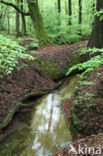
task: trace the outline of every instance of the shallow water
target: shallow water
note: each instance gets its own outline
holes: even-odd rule
[[[62,148],[68,145],[73,138],[73,135],[67,122],[64,116],[63,112],[61,108],[63,101],[67,98],[72,96],[80,78],[77,76],[68,79],[69,80],[66,79],[63,85],[60,89],[53,92],[40,98],[35,102],[35,106],[31,112],[32,114],[32,120],[29,122],[31,123],[29,127],[27,126],[26,125],[24,129],[19,129],[5,140],[1,146],[0,149],[0,156],[54,156],[55,152],[57,152],[62,146]]]

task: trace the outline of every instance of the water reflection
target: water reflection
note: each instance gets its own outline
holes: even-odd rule
[[[33,116],[33,120],[31,125],[32,131],[33,131],[35,135],[33,143],[32,148],[35,152],[47,155],[48,156],[48,151],[50,155],[53,151],[55,152],[58,147],[60,147],[61,144],[66,141],[67,142],[68,140],[72,140],[71,135],[69,131],[69,127],[67,126],[66,128],[66,125],[64,117],[60,110],[60,107],[59,107],[62,99],[61,98],[59,94],[58,96],[59,91],[58,93],[53,93],[46,96],[41,100],[41,105],[38,105],[36,108],[35,113]]]
[[[72,96],[75,88],[78,82],[79,78],[75,76],[76,77],[72,77],[69,81],[68,79],[64,84],[60,89],[61,90],[55,91],[55,92],[42,97],[43,98],[38,99],[37,104],[37,105],[32,112],[32,117],[31,126],[29,131],[25,129],[23,132],[23,130],[18,132],[19,131],[16,132],[11,136],[9,138],[4,144],[5,145],[9,145],[6,147],[6,151],[4,150],[1,151],[1,156],[3,155],[2,152],[6,154],[6,152],[10,153],[8,152],[15,150],[15,156],[47,156],[51,155],[53,156],[54,154],[59,148],[64,146],[68,144],[70,140],[71,141],[72,141],[72,137],[71,132],[62,112],[61,107],[60,107],[62,102],[65,98],[70,97]],[[23,145],[21,149],[21,142],[22,142],[24,146]],[[20,138],[20,140],[18,140],[18,135]],[[17,152],[17,149],[21,151]],[[17,144],[18,146],[15,145]],[[25,134],[25,138],[24,136]],[[13,150],[12,148],[13,146]]]

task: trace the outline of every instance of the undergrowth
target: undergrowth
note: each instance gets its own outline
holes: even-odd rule
[[[98,67],[103,64],[103,49],[93,48],[91,49],[90,47],[89,49],[85,48],[86,49],[82,49],[80,54],[82,54],[80,55],[88,53],[90,58],[89,60],[83,63],[80,63],[74,66],[69,69],[66,75],[68,75],[72,72],[76,70],[83,71],[84,71],[82,74],[82,76],[87,76],[89,72],[93,71],[96,67]],[[92,57],[93,54],[94,57]]]
[[[7,39],[5,36],[1,35],[0,36],[0,77],[2,78],[4,75],[11,74],[14,69],[17,68],[18,70],[23,67],[27,65],[22,63],[22,64],[19,63],[19,59],[25,59],[25,58],[31,61],[33,61],[36,59],[30,55],[29,55],[25,53],[23,52],[25,52],[25,48],[24,48],[21,46],[16,42],[11,40],[12,39]]]

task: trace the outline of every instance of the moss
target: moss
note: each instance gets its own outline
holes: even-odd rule
[[[39,63],[43,69],[50,77],[51,78],[54,80],[60,79],[66,77],[67,70],[73,66],[74,65],[80,63],[80,56],[76,54],[72,53],[73,54],[69,54],[67,57],[68,61],[67,62],[64,66],[65,67],[59,68],[59,63],[57,59],[55,58],[52,59],[52,60],[45,63],[46,62],[41,61],[41,64]]]
[[[82,132],[83,128],[84,130],[83,124],[88,121],[89,117],[88,115],[84,117],[83,118],[83,114],[76,115],[75,112],[75,107],[73,107],[71,113],[71,117],[74,127],[78,130],[76,131]]]
[[[29,10],[31,14],[30,14],[33,24],[35,31],[37,37],[40,42],[40,46],[46,45],[50,43],[50,42],[47,36],[45,31],[43,19],[38,6],[38,2],[34,1],[36,0],[32,1],[28,0],[28,4]]]
[[[58,76],[57,71],[58,73],[57,67],[58,69],[58,63],[54,62],[56,63],[47,62],[47,63],[42,66],[42,69],[43,67],[44,71],[46,71],[46,73],[51,77],[49,78],[56,79],[58,77],[57,74]]]
[[[75,65],[84,61],[85,59],[85,55],[81,56],[78,52],[68,52],[68,54],[66,50],[66,53],[67,57],[64,64],[63,65],[62,60],[58,61],[60,60],[56,57],[58,56],[50,57],[49,56],[49,61],[40,59],[41,58],[36,58],[36,63],[38,63],[42,69],[46,72],[49,77],[54,80],[58,80],[63,78],[66,77],[66,72],[67,74],[68,69]],[[73,75],[77,73],[78,73],[78,71],[74,71],[74,72],[70,74]],[[62,63],[62,67],[61,65]]]
[[[81,62],[80,59],[80,55],[76,53],[72,53],[68,55],[68,64],[67,62],[68,67],[72,67],[72,66],[77,64]]]
[[[25,95],[22,101],[22,102],[26,103],[24,102],[30,98],[34,98],[37,99],[37,98],[47,94],[49,93],[49,90],[45,91],[43,91],[38,93],[34,92],[29,93]],[[24,105],[26,104],[22,104],[22,106]]]
[[[96,103],[93,102],[93,98],[96,96],[92,93],[88,93],[90,92],[85,93],[85,95],[79,90],[80,91],[76,94],[75,99],[73,103],[71,114],[71,118],[74,126],[77,130],[78,131],[84,133],[82,134],[89,133],[89,129],[88,131],[86,127],[85,128],[85,123],[88,123],[88,120],[91,119],[91,114],[92,110],[96,108]]]
[[[0,122],[0,130],[7,126],[9,122],[10,123],[12,119],[12,118],[15,113],[19,108],[21,105],[21,104],[20,102],[17,106],[16,104],[16,107],[12,108],[8,115],[3,118]]]

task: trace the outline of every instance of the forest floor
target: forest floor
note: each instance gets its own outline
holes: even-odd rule
[[[38,50],[37,51],[37,52],[42,53],[53,53],[65,50],[65,49],[69,49],[72,48],[72,50],[75,50],[81,47],[82,47],[86,46],[88,41],[86,40],[84,41],[83,41],[71,44],[65,45],[55,46],[51,45],[45,46],[42,48]]]

